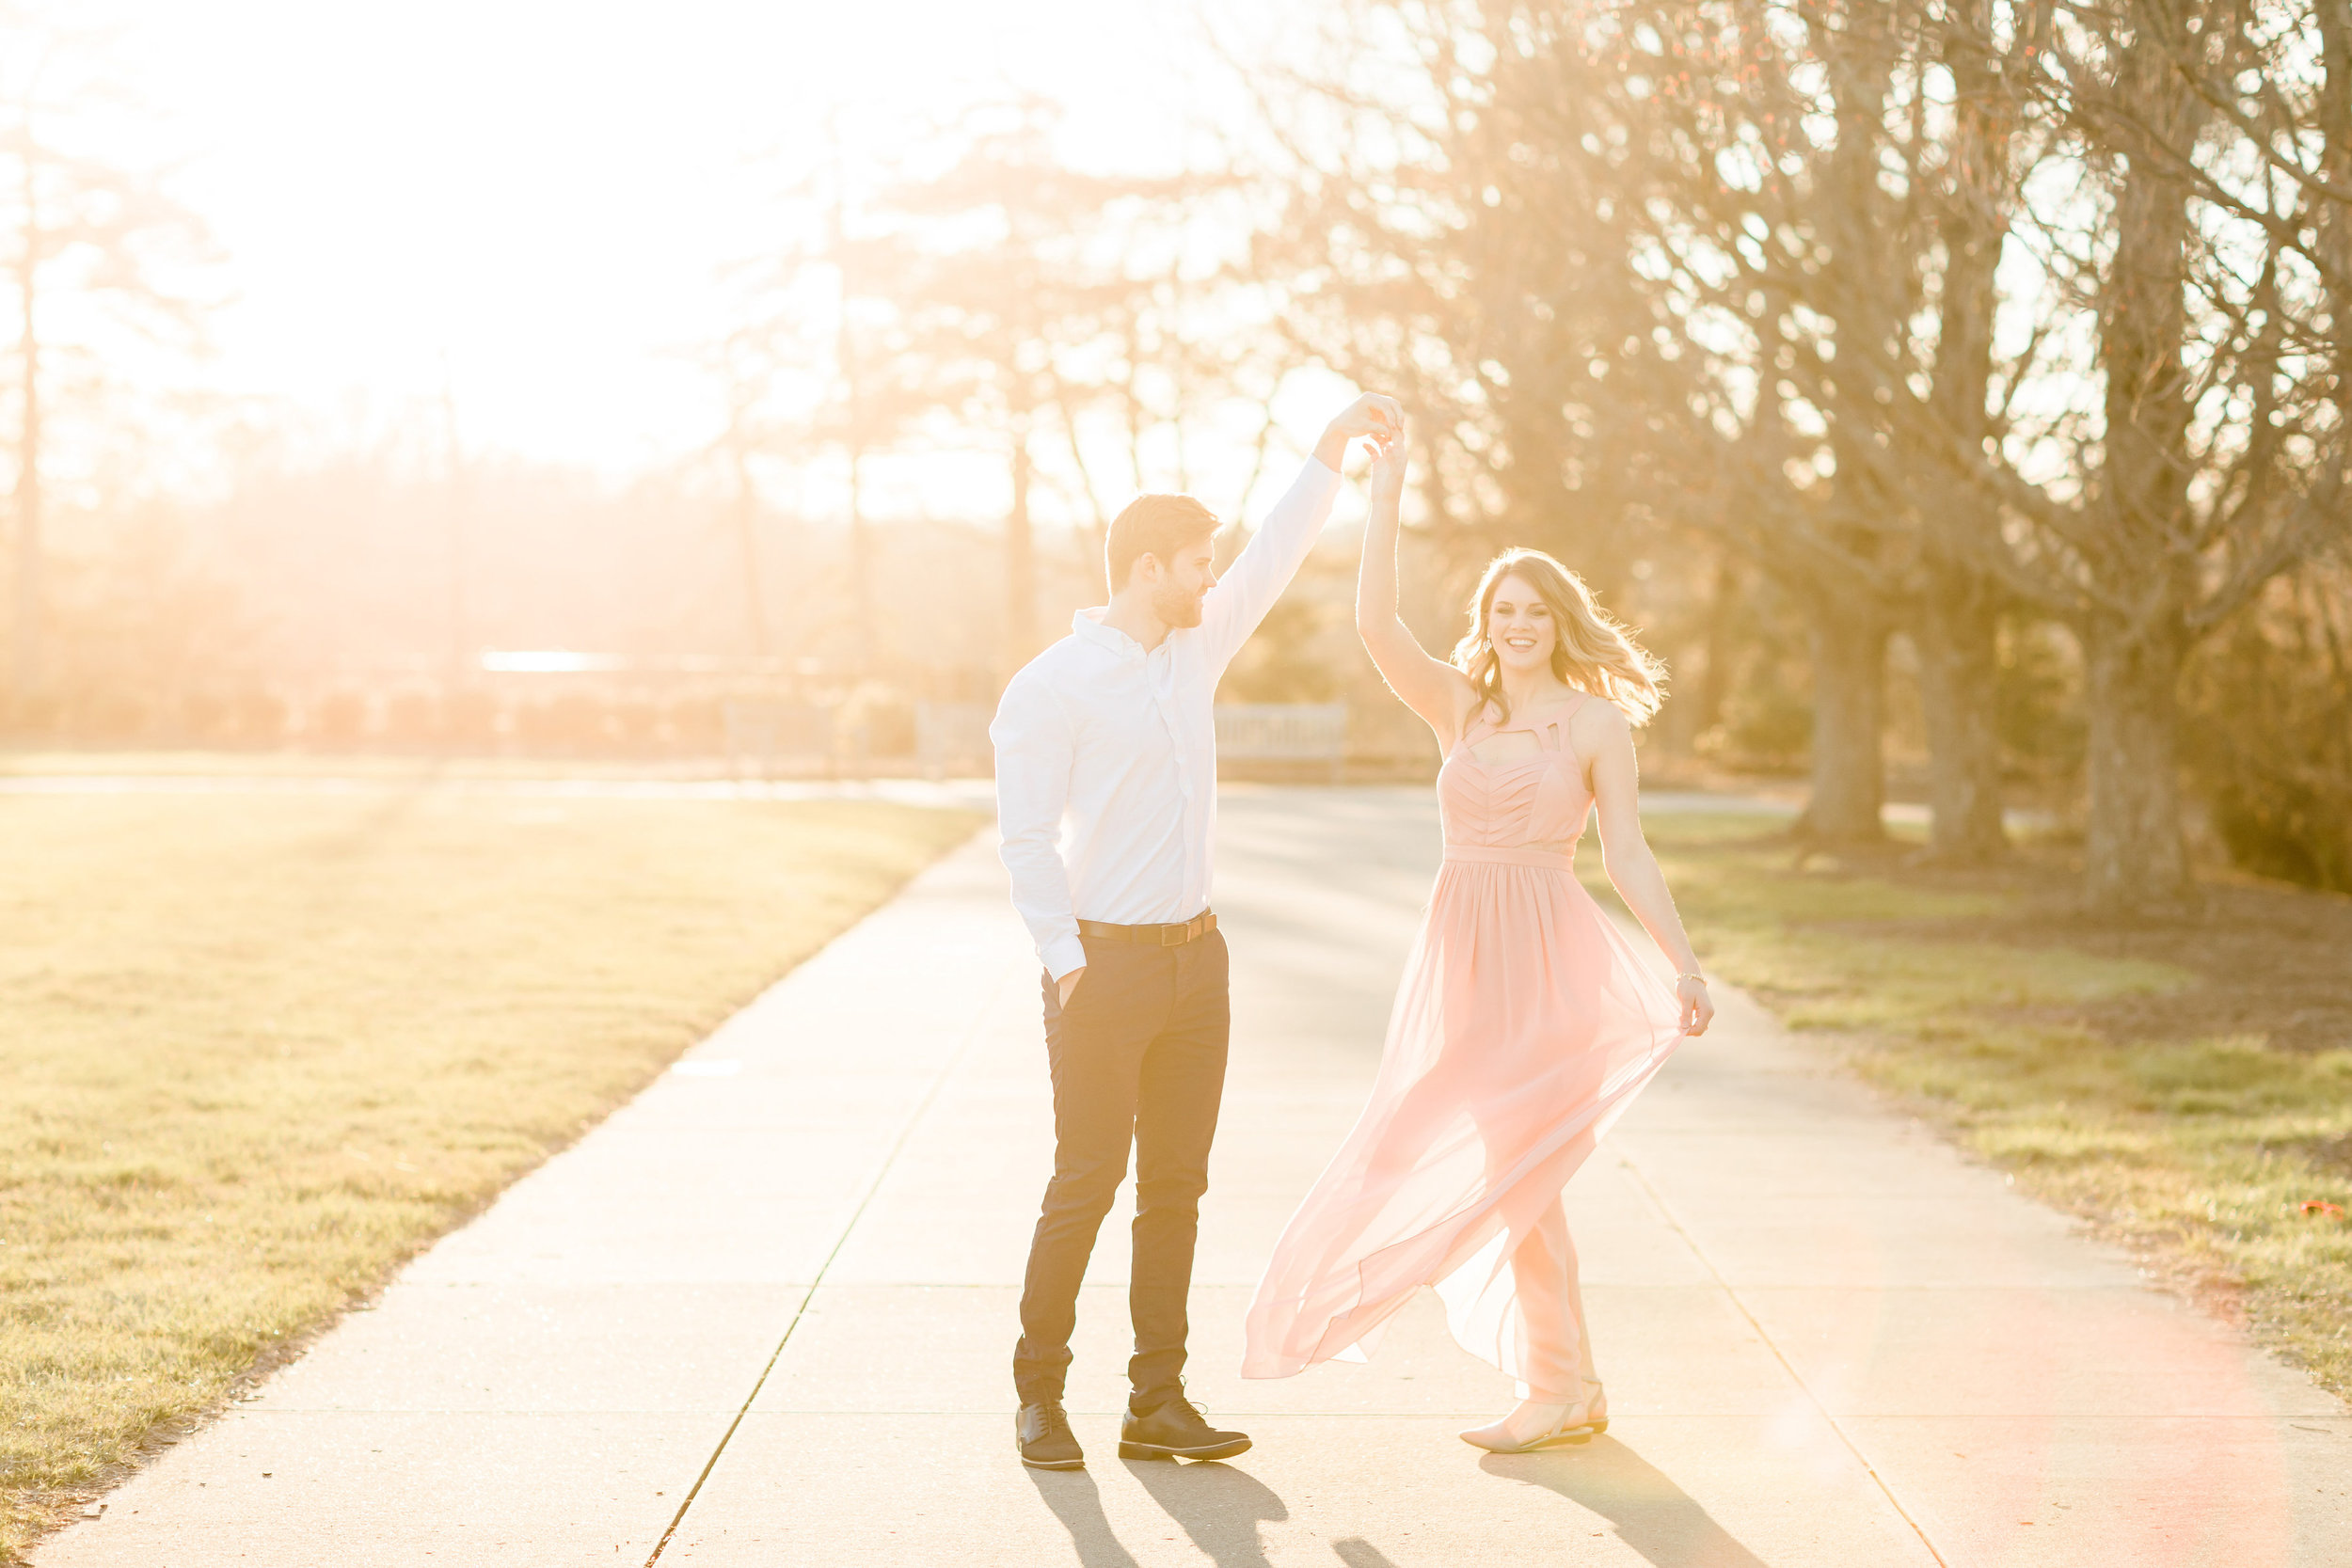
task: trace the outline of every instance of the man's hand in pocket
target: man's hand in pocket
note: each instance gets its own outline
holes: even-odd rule
[[[1070,971],[1058,980],[1059,1001],[1061,1006],[1066,1006],[1085,972],[1085,965]]]

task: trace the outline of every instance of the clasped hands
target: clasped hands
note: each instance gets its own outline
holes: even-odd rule
[[[1406,426],[1402,406],[1397,400],[1385,394],[1368,393],[1356,400],[1332,420],[1315,447],[1315,457],[1337,473],[1350,443],[1357,438],[1370,439],[1378,457],[1385,458],[1400,448]]]

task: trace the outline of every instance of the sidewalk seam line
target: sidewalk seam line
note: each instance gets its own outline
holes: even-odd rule
[[[916,1128],[935,1101],[987,1021],[992,1018],[1009,978],[1001,976],[899,1132],[869,1184],[803,1294],[769,1359],[646,1560],[644,1568],[654,1568],[769,1378],[818,1291]]]
[[[1851,1455],[1905,1524],[1910,1527],[1940,1568],[1950,1568],[1950,1563],[1929,1536],[1917,1518],[1902,1504],[1891,1485],[1808,1384],[1708,1256],[1682,1224],[1667,1201],[1630,1156],[1619,1151],[1620,1164],[1638,1181],[1668,1223],[1705,1265],[1725,1296]]]

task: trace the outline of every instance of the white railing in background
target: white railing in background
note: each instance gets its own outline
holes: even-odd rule
[[[1220,760],[1304,762],[1327,764],[1332,783],[1339,782],[1346,752],[1346,705],[1343,704],[1303,705],[1279,704],[1221,704],[1215,705],[1216,743]]]

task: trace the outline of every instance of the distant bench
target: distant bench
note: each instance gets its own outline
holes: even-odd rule
[[[1319,763],[1327,767],[1330,783],[1339,783],[1346,752],[1346,705],[1343,704],[1303,705],[1275,704],[1219,704],[1215,705],[1216,747],[1220,760]]]

